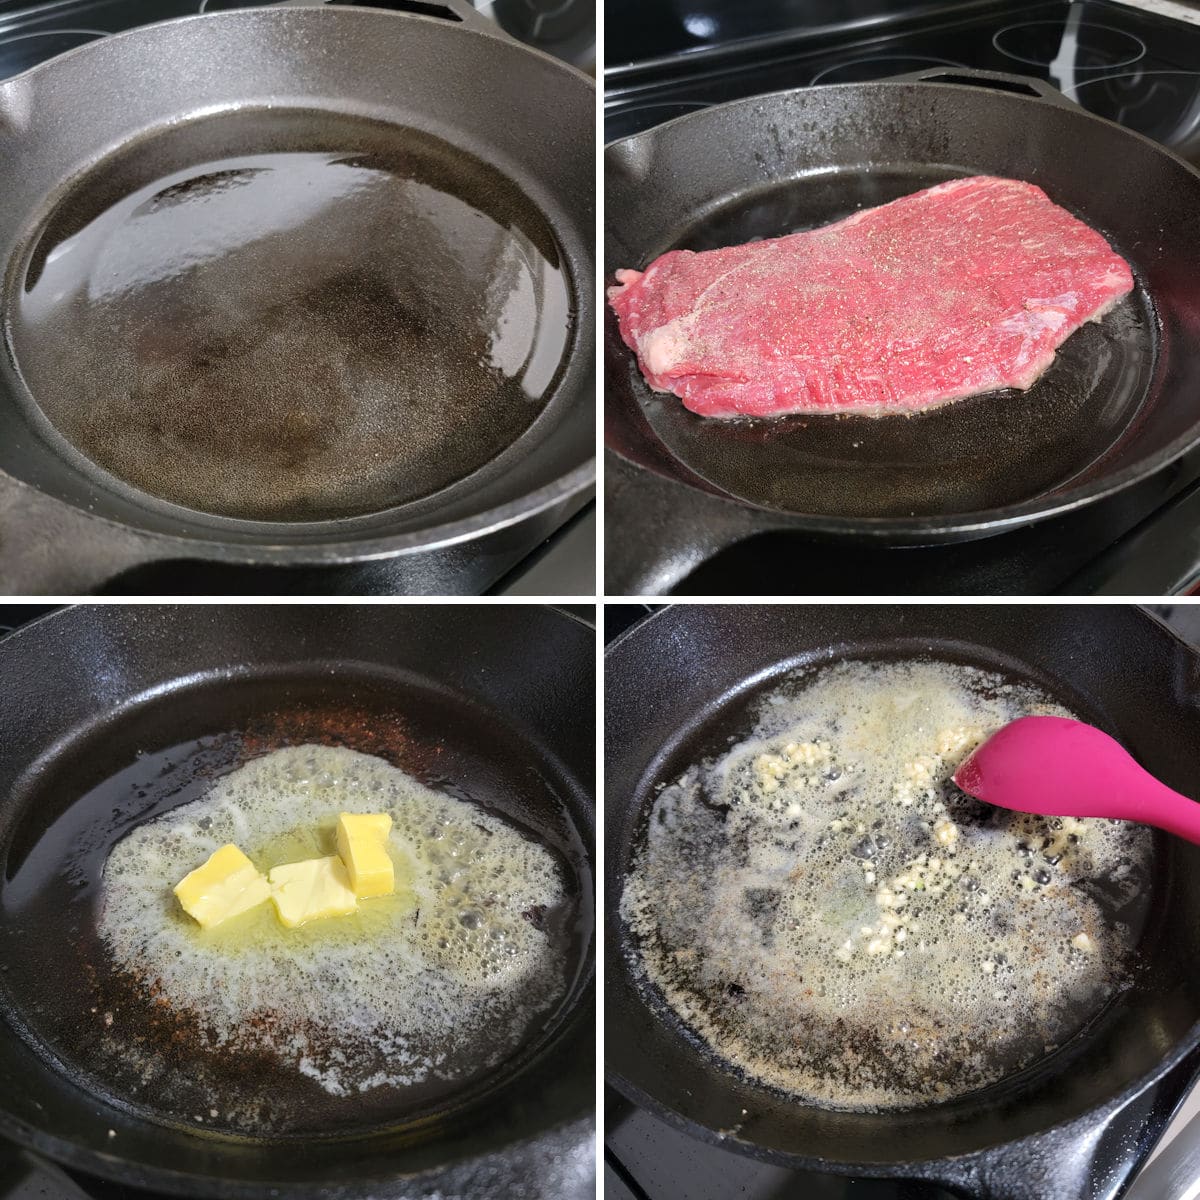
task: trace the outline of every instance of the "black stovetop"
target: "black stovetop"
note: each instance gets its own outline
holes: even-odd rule
[[[1200,167],[1200,26],[1110,0],[971,0],[951,4],[901,3],[891,0],[609,0],[606,9],[605,138],[608,142],[702,108],[741,97],[800,86],[878,78],[941,65],[1024,73],[1048,80],[1085,108],[1150,136]],[[1200,463],[1179,463],[1136,494],[1072,515],[978,542],[931,548],[904,549],[822,544],[791,533],[763,533],[710,557],[672,589],[678,594],[744,595],[749,577],[760,594],[1039,594],[1095,592],[1146,596],[1180,590],[1200,574],[1200,540],[1187,534],[1200,526]],[[696,503],[694,495],[610,456],[609,520],[613,528],[653,506]]]
[[[615,1087],[606,1084],[604,1100],[604,1200],[918,1200],[961,1200],[941,1188],[923,1182],[845,1177],[794,1171],[696,1140],[625,1098]],[[1114,1118],[1100,1140],[1104,1147],[1089,1160],[1105,1164],[1104,1176],[1095,1176],[1089,1200],[1116,1200],[1145,1163],[1200,1072],[1200,1051],[1194,1052]],[[662,604],[606,604],[603,629],[606,646],[635,626]],[[1200,648],[1200,605],[1158,605],[1152,610],[1181,637]],[[1157,1200],[1176,1200],[1180,1193],[1150,1192]],[[605,1037],[620,1037],[619,1031],[609,1029]],[[1079,1200],[1083,1198],[1061,1196],[1053,1200]],[[1173,1179],[1175,1185],[1196,1181]]]
[[[1200,165],[1200,27],[1109,0],[1047,0],[1033,4],[998,0],[938,5],[898,5],[887,0],[852,0],[848,3],[725,3],[715,0],[609,0],[606,18],[605,141],[632,134],[687,112],[749,95],[816,84],[870,80],[938,66],[1004,71],[1042,77],[1090,111],[1142,132]],[[788,11],[806,14],[800,22],[787,19]],[[708,30],[708,37],[696,38],[694,30]]]

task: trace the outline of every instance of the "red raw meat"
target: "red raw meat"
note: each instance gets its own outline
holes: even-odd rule
[[[1059,345],[1086,321],[1099,319],[1134,286],[1130,269],[1101,235],[1052,202],[1036,185],[980,175],[944,183],[819,229],[707,252],[670,251],[642,271],[617,271],[618,285],[608,292],[625,343],[637,353],[640,369],[653,390],[678,394],[688,409],[708,417],[849,411],[872,414],[916,411],[998,388],[1028,389],[1050,364]]]

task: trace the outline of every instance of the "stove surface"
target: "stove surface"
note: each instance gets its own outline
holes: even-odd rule
[[[745,96],[803,86],[869,80],[925,69],[963,67],[1032,75],[1046,80],[1084,108],[1148,136],[1200,165],[1200,26],[1112,0],[1098,0],[905,6],[878,0],[803,5],[803,23],[783,23],[782,14],[802,11],[799,5],[759,3],[736,5],[690,0],[683,4],[639,3],[640,20],[632,20],[631,0],[607,5],[606,141],[638,132],[685,113]]]
[[[711,105],[788,88],[880,78],[925,69],[966,67],[1032,75],[1045,79],[1085,108],[1152,138],[1200,167],[1200,9],[1154,0],[974,0],[950,4],[898,3],[894,0],[749,0],[735,5],[713,0],[614,0],[606,5],[605,138],[612,141]],[[1200,513],[1200,461],[1179,462],[1132,495],[1067,516],[973,543],[912,549],[822,543],[790,532],[762,534],[722,544],[711,536],[729,505],[650,475],[609,454],[607,504],[613,547],[609,594],[739,595],[749,589],[762,594],[1165,594],[1200,578],[1200,544],[1182,532],[1186,521]],[[656,531],[683,529],[686,510],[693,529],[709,522],[708,546],[682,531],[658,551],[658,561],[624,565],[638,556],[624,532],[650,521]],[[1157,525],[1174,510],[1174,517],[1169,538]],[[1198,20],[1181,20],[1166,13],[1184,13]]]

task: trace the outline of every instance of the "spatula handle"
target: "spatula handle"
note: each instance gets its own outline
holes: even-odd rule
[[[1136,798],[1138,809],[1145,814],[1139,818],[1149,824],[1196,844],[1200,844],[1200,803],[1169,788],[1147,773],[1145,779],[1145,795]]]

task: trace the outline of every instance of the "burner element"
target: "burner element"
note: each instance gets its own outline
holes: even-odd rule
[[[1171,147],[1177,154],[1194,164],[1200,163],[1200,71],[1164,70],[1147,70],[1140,66],[1133,70],[1106,73],[1075,80],[1062,88],[1064,95],[1090,110],[1144,134]]]
[[[907,55],[858,57],[826,67],[813,77],[811,84],[869,81],[886,78],[935,66],[962,68],[964,64],[941,58]]]
[[[92,29],[66,28],[18,34],[4,37],[0,43],[0,80],[19,73],[45,60],[97,39],[108,36],[108,31]]]
[[[1065,25],[1058,21],[1041,21],[1010,25],[998,31],[993,37],[993,47],[1007,57],[1024,64],[1045,67],[1063,66],[1078,70],[1106,70],[1129,65],[1142,59],[1147,53],[1145,42],[1135,35],[1113,27],[1080,22],[1072,18]]]

